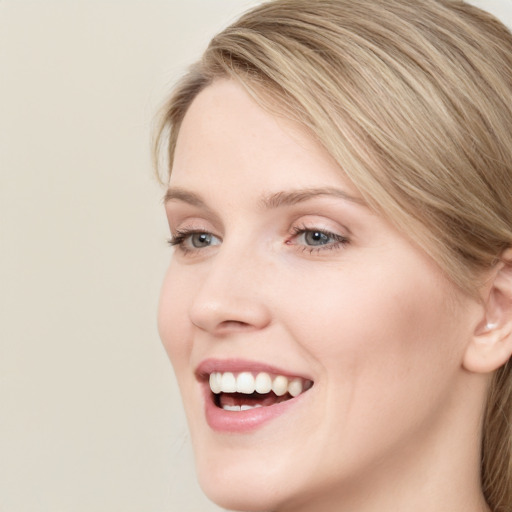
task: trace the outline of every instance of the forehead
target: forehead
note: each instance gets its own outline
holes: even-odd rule
[[[348,181],[340,167],[321,145],[297,122],[272,114],[257,103],[240,84],[230,80],[219,80],[206,88],[193,101],[183,121],[177,141],[170,184],[178,186],[190,187],[206,180],[215,180],[217,185],[222,183],[240,190],[253,190],[264,185],[270,192],[293,186],[299,188],[325,186],[342,186],[350,193],[356,195],[355,187]]]

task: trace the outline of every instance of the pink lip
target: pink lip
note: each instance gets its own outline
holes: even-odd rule
[[[201,381],[205,406],[205,415],[208,425],[215,431],[231,433],[244,433],[252,431],[272,420],[284,414],[290,409],[302,402],[305,393],[275,405],[236,412],[223,410],[215,405],[207,378],[211,372],[239,372],[243,371],[264,372],[291,377],[299,376],[273,366],[254,362],[235,359],[225,360],[209,359],[202,362],[196,369],[196,376]]]

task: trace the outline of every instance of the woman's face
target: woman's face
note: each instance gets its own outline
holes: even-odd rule
[[[301,504],[338,492],[352,492],[367,479],[384,482],[388,475],[405,471],[421,456],[430,457],[433,440],[439,441],[452,423],[462,386],[461,358],[474,326],[467,320],[473,306],[441,273],[436,265],[385,220],[367,207],[334,160],[297,125],[264,111],[233,81],[217,81],[201,93],[192,104],[181,127],[165,206],[175,246],[160,298],[159,325],[161,337],[175,369],[191,431],[200,481],[207,495],[225,507],[247,510],[283,509],[299,510]]]

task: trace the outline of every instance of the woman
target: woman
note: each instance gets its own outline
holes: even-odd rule
[[[247,511],[391,511],[510,512],[512,508],[512,114],[512,35],[496,19],[473,7],[453,0],[276,0],[256,8],[213,39],[203,57],[177,87],[164,112],[157,147],[168,150],[170,174],[165,202],[174,251],[162,292],[159,319],[160,334],[177,374],[191,431],[200,483],[208,496],[223,507]]]

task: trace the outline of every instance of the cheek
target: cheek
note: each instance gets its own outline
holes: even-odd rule
[[[429,267],[416,265],[409,274],[405,263],[388,268],[382,264],[364,272],[353,270],[349,267],[327,272],[326,276],[313,275],[307,280],[302,280],[300,288],[288,290],[287,296],[293,298],[294,307],[292,314],[299,327],[298,331],[309,332],[308,339],[312,340],[310,348],[321,356],[333,352],[361,357],[365,360],[383,357],[392,361],[400,357],[416,359],[416,354],[433,353],[439,360],[455,349],[449,340],[459,333],[457,314],[447,299],[452,286]]]
[[[300,294],[299,290],[290,290],[287,295],[294,297],[295,311],[288,319],[296,321],[295,336],[316,361],[325,377],[327,391],[332,401],[344,401],[353,418],[371,415],[376,411],[394,411],[393,403],[403,407],[405,403],[416,402],[418,398],[431,403],[442,396],[443,388],[460,368],[464,335],[461,331],[461,320],[446,300],[451,286],[438,277],[431,269],[420,267],[409,275],[403,270],[399,279],[394,279],[397,269],[387,269],[382,264],[377,270],[363,274],[342,270],[337,275],[332,271],[330,279],[321,280],[317,278],[303,284],[308,293]]]

